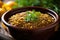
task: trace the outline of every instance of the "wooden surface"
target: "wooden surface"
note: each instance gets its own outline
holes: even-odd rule
[[[10,37],[11,37],[11,35],[7,33],[5,29],[1,26],[1,21],[0,23],[0,33],[1,33]]]

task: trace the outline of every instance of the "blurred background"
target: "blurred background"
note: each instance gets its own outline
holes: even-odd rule
[[[1,12],[0,12],[0,15],[2,15],[3,13],[6,12],[7,10],[11,10],[11,9],[18,8],[18,7],[26,7],[26,6],[40,6],[40,7],[48,8],[53,10],[56,12],[60,15],[60,5],[59,4],[60,4],[60,0],[0,0],[0,1],[2,1],[2,2],[0,2],[0,10]],[[2,8],[2,11],[1,11],[1,8]],[[4,9],[5,11],[3,11]],[[3,12],[2,12],[3,11]],[[1,16],[0,16],[1,17]]]

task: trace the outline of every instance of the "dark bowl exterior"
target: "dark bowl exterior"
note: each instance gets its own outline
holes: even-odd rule
[[[39,7],[22,7],[24,8],[20,8],[14,9],[5,13],[6,14],[3,14],[2,18],[2,22],[9,28],[10,32],[10,33],[15,39],[20,40],[48,40],[48,38],[50,38],[58,28],[57,24],[58,26],[58,15],[53,11],[52,10]],[[7,23],[9,18],[10,17],[15,14],[18,13],[26,11],[28,11],[29,10],[33,10],[40,11],[44,13],[48,12],[55,16],[56,20],[57,18],[56,22],[51,25],[47,25],[49,26],[47,28],[39,29],[30,30],[24,29],[19,29],[10,25]]]

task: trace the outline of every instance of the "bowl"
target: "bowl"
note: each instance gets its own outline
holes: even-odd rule
[[[58,26],[58,14],[52,10],[40,7],[34,6],[32,7],[25,7],[13,9],[9,11],[8,11],[2,15],[2,18],[1,18],[4,25],[6,25],[9,29],[11,35],[17,40],[47,40],[57,31],[58,27],[57,24]],[[22,29],[15,27],[14,27],[8,23],[8,19],[13,15],[17,13],[24,12],[24,11],[28,11],[29,10],[34,10],[39,11],[43,13],[47,13],[48,11],[49,15],[54,16],[55,20],[55,22],[49,25],[47,25],[47,27],[39,29],[31,29],[33,30],[26,29]]]

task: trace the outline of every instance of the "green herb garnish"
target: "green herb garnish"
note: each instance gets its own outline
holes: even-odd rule
[[[37,12],[34,10],[30,12],[28,11],[26,12],[27,16],[26,15],[25,19],[27,22],[30,21],[36,21],[38,19],[38,15],[39,17],[41,13],[39,12]]]

